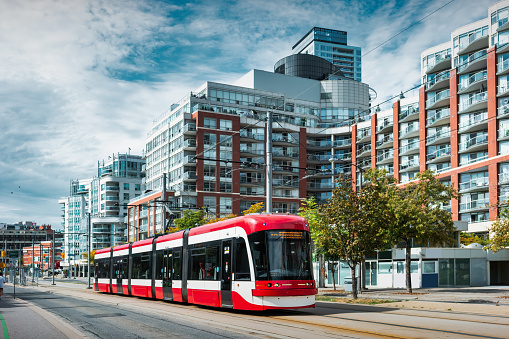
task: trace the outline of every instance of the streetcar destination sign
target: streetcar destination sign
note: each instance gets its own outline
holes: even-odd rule
[[[17,251],[9,251],[9,258],[18,258],[19,256],[19,252]]]

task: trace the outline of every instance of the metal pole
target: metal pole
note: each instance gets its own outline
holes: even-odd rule
[[[53,230],[52,233],[52,270],[52,285],[55,285],[55,230]]]
[[[36,282],[35,281],[35,251],[34,242],[34,238],[32,235],[32,283]]]
[[[166,179],[167,181],[166,173],[163,173],[163,179],[162,177],[163,182],[162,191],[162,195],[161,199],[163,202],[161,208],[162,217],[162,221],[161,230],[163,234],[166,232],[166,211],[165,207],[166,203]],[[147,225],[149,228],[148,224],[149,224],[147,221]]]
[[[90,289],[91,287],[90,265],[91,258],[91,216],[89,211],[88,214],[88,287],[86,288]]]
[[[266,212],[268,213],[272,213],[272,181],[272,118],[273,114],[272,111],[267,111],[267,122],[266,149],[267,153],[266,164]]]
[[[43,255],[42,251],[43,253],[42,246],[42,242],[41,240],[39,248],[40,252],[39,260],[40,266],[39,264],[40,268],[41,274],[43,274],[43,261],[42,259]]]

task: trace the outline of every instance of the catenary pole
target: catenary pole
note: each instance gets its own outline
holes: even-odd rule
[[[267,213],[272,213],[272,171],[272,120],[273,112],[268,110],[267,117],[267,136],[266,146],[267,150],[266,167],[266,209],[265,207]]]

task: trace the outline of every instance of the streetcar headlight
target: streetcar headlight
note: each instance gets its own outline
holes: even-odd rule
[[[307,284],[305,285],[309,287],[310,284],[309,283],[305,283]]]
[[[279,287],[279,283],[277,283],[273,286],[278,287]]]
[[[271,283],[267,283],[267,287],[271,288],[270,287],[273,285]]]

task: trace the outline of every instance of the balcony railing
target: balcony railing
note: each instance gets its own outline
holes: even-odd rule
[[[460,82],[458,86],[458,91],[464,90],[465,89],[469,87],[473,84],[480,81],[485,80],[487,77],[487,72],[488,71],[484,70],[471,75],[467,80],[468,81]]]
[[[381,162],[387,159],[392,158],[394,157],[394,153],[392,149],[390,150],[377,155],[377,162]]]
[[[276,186],[282,186],[295,187],[299,187],[299,181],[298,179],[294,180],[280,179],[273,179],[273,185]]]
[[[440,54],[442,55],[437,56],[433,62],[432,63],[428,63],[427,68],[427,72],[433,68],[435,67],[435,65],[441,62],[446,60],[451,59],[451,55],[444,55]]]
[[[417,141],[414,141],[401,147],[400,149],[400,153],[404,153],[411,150],[420,148],[419,147],[419,140],[415,140]]]
[[[437,159],[441,157],[449,156],[451,152],[451,148],[452,147],[448,146],[447,147],[439,149],[432,153],[429,153],[427,156],[427,161],[429,161]]]
[[[357,151],[357,156],[358,156],[363,153],[371,150],[371,144],[367,144],[365,145],[358,150]]]
[[[509,69],[509,59],[507,59],[497,64],[497,73],[500,73],[505,71]]]
[[[311,147],[332,147],[333,143],[331,140],[315,141],[309,140],[308,142],[307,140],[307,145]]]
[[[468,41],[465,41],[460,45],[458,50],[460,51],[464,49],[477,40],[486,36],[486,33],[484,36],[481,31],[478,32],[474,32],[476,33],[469,35],[469,37]]]
[[[498,115],[499,117],[509,115],[509,104],[506,104],[498,108]]]
[[[245,130],[241,130],[240,133],[240,137],[242,138],[246,138],[258,140],[263,141],[264,139],[264,134],[262,133],[256,133],[248,132]]]
[[[437,110],[433,116],[427,118],[426,123],[427,125],[431,125],[437,121],[445,118],[450,117],[450,108],[444,108],[446,109]]]
[[[437,83],[443,80],[446,80],[450,78],[450,71],[448,70],[437,74],[436,75],[432,80],[426,83],[426,89],[428,89],[432,87]]]
[[[505,85],[501,85],[497,86],[497,95],[501,95],[504,94],[509,91],[509,84],[503,84]]]
[[[486,59],[487,55],[487,49],[480,51],[473,54],[469,57],[467,61],[458,66],[458,72],[462,72],[464,70],[470,65],[481,60]]]
[[[419,109],[413,106],[409,106],[403,111],[399,114],[399,120],[402,120],[409,116],[413,114],[415,114],[419,113]]]
[[[466,110],[472,106],[479,103],[488,101],[487,100],[487,91],[479,93],[478,93],[471,97],[467,100],[460,103],[459,108],[459,112]]]
[[[183,133],[196,131],[196,124],[187,124],[183,127],[182,131]]]
[[[358,132],[357,136],[357,140],[364,139],[362,138],[369,137],[371,134],[371,130],[369,128],[365,128],[363,129],[359,129]]]
[[[414,123],[407,126],[407,127],[400,132],[400,137],[403,137],[413,132],[415,132],[419,130],[419,125],[418,123]]]
[[[391,133],[384,136],[383,139],[377,141],[376,144],[377,147],[382,145],[387,142],[392,141],[393,141],[393,134]]]
[[[505,173],[500,173],[499,176],[499,184],[505,183],[509,183],[509,172],[503,172]]]
[[[308,188],[321,189],[331,189],[333,188],[333,184],[330,182],[308,182],[307,186]]]
[[[343,139],[341,140],[336,140],[333,142],[333,146],[335,147],[350,146],[351,146],[352,142],[352,139]]]
[[[481,187],[486,187],[486,190],[489,186],[489,178],[487,177],[480,177],[478,178],[472,179],[468,182],[460,183],[459,187],[460,191],[471,190],[469,189]]]
[[[499,138],[504,138],[509,136],[509,128],[503,128],[505,129],[500,129],[499,132]]]
[[[460,166],[462,166],[478,162],[485,160],[488,158],[488,154],[486,154],[484,155],[479,157],[473,158],[469,158],[466,160],[460,162]]]
[[[265,154],[265,150],[264,149],[260,149],[249,147],[240,147],[240,152],[242,153],[246,153],[258,155],[263,155]]]
[[[426,101],[426,106],[427,108],[430,107],[439,101],[444,100],[450,97],[450,90],[448,89],[435,94],[436,95],[430,98]]]
[[[426,143],[430,143],[435,141],[436,140],[447,137],[450,137],[450,130],[448,129],[446,130],[441,130],[434,134],[426,138]]]
[[[460,212],[477,209],[485,209],[489,208],[489,200],[490,199],[486,198],[484,199],[480,199],[472,201],[465,203],[460,203]]]
[[[481,135],[468,139],[460,144],[459,150],[462,151],[467,150],[472,147],[480,145],[488,144],[488,133]]]
[[[486,122],[488,118],[488,113],[486,112],[479,114],[471,118],[467,121],[463,122],[458,125],[460,131],[466,129],[471,126],[475,125],[482,122]]]
[[[377,129],[377,133],[378,132],[385,128],[393,125],[393,120],[391,119],[385,119],[380,123],[382,124],[377,124],[376,131]]]
[[[420,165],[418,159],[413,159],[415,160],[408,161],[404,163],[400,164],[400,170],[404,170],[408,168],[415,167]]]

